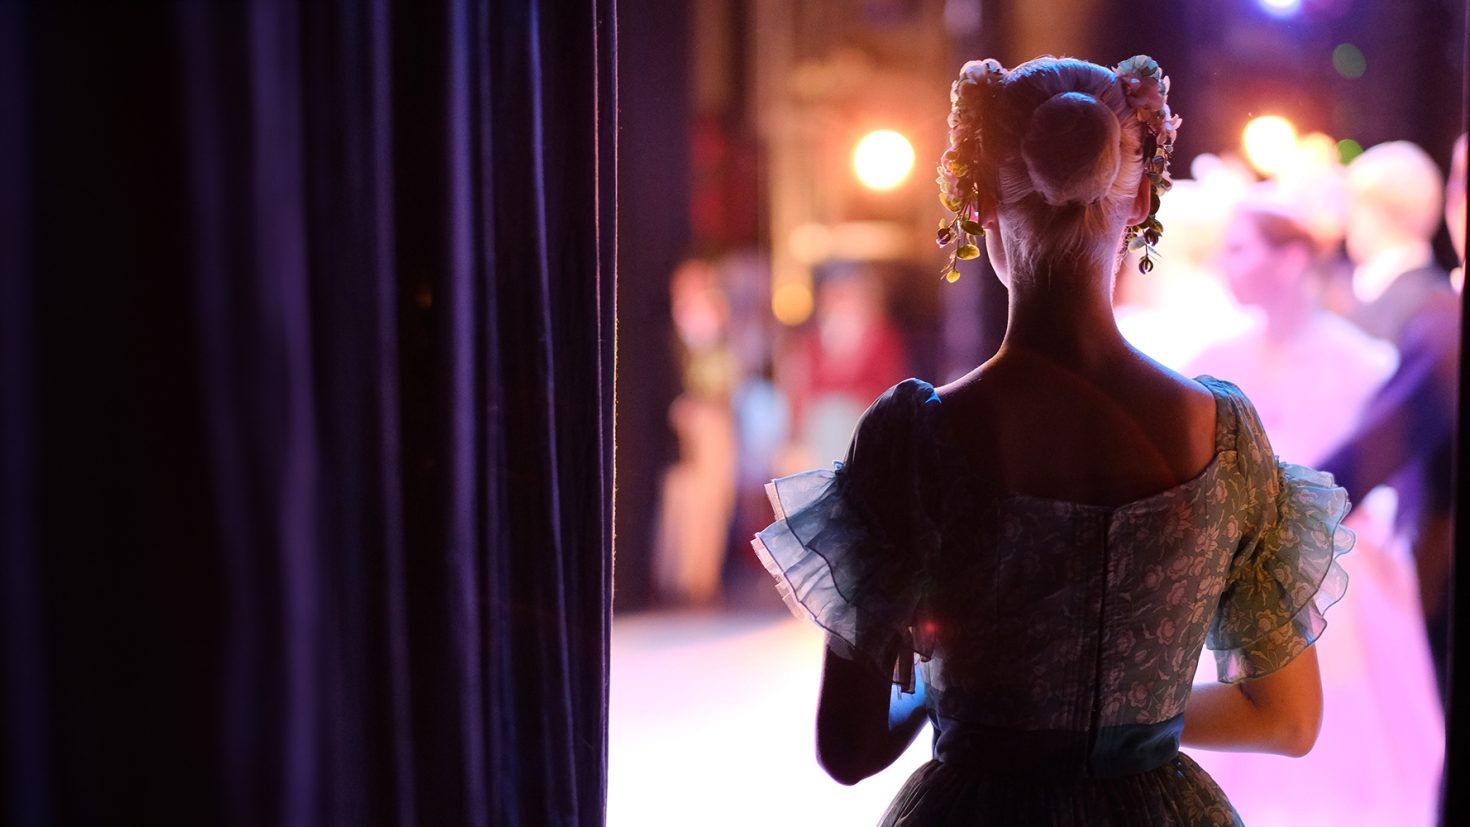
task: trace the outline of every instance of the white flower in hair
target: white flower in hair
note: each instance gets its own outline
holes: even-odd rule
[[[1145,55],[1138,55],[1122,62],[1114,70],[1127,101],[1144,127],[1146,134],[1143,150],[1144,170],[1152,185],[1151,207],[1146,220],[1129,228],[1130,249],[1141,250],[1139,269],[1145,274],[1151,271],[1158,253],[1155,248],[1164,229],[1157,217],[1161,195],[1172,187],[1169,166],[1181,118],[1171,113],[1167,100],[1169,81],[1155,60]]]

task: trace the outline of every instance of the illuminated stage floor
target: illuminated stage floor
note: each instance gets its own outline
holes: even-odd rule
[[[819,632],[784,613],[668,614],[622,616],[613,624],[608,824],[612,827],[655,827],[659,825],[872,825],[908,774],[930,756],[927,730],[892,768],[854,787],[844,787],[826,777],[813,759],[813,720],[822,642]],[[1190,751],[1230,795],[1247,825],[1378,825],[1417,827],[1434,823],[1429,808],[1442,747],[1442,725],[1436,709],[1426,709],[1424,662],[1411,637],[1402,662],[1366,662],[1349,652],[1386,635],[1403,635],[1405,624],[1380,623],[1374,636],[1354,627],[1351,614],[1328,612],[1335,625],[1320,645],[1329,718],[1316,750],[1305,759]],[[1343,721],[1363,720],[1363,709],[1382,700],[1365,680],[1368,669],[1398,669],[1408,677],[1405,691],[1396,691],[1398,709],[1375,724],[1344,726]],[[1395,640],[1378,641],[1395,650]],[[1369,765],[1376,758],[1392,765]]]
[[[889,770],[852,788],[831,781],[814,761],[814,711],[823,641],[818,629],[781,614],[644,614],[614,621],[612,645],[608,827],[655,827],[663,825],[841,825],[874,823],[908,774],[929,758],[928,732]]]

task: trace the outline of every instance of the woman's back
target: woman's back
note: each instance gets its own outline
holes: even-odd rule
[[[1334,561],[1352,542],[1340,528],[1346,493],[1315,471],[1277,463],[1250,402],[1227,382],[1174,375],[1126,345],[1113,317],[1111,298],[1125,238],[1137,239],[1145,272],[1162,227],[1155,218],[1178,123],[1164,100],[1169,85],[1155,62],[1140,55],[1111,70],[1077,60],[1038,59],[1009,72],[992,60],[967,63],[951,94],[950,147],[940,163],[941,200],[955,216],[939,231],[940,244],[955,244],[954,260],[974,258],[982,234],[992,268],[1009,290],[1005,340],[996,358],[941,391],[911,379],[882,395],[862,418],[843,464],[774,481],[767,487],[778,519],[753,544],[791,608],[829,631],[817,725],[819,759],[833,777],[852,784],[892,762],[928,719],[935,731],[935,759],[913,775],[890,807],[885,824],[1230,824],[1236,816],[1220,789],[1179,750],[1181,742],[1298,754],[1310,748],[1321,709],[1314,657],[1302,657],[1322,629],[1321,610],[1339,596],[1346,579]],[[1221,691],[1192,689],[1195,662],[1205,641],[1217,652]]]
[[[1213,459],[1216,407],[1214,396],[1202,386],[1160,366],[1135,351],[1122,358],[1064,359],[1018,349],[1003,353],[965,377],[938,390],[946,426],[973,466],[986,468],[1002,491],[1077,503],[1120,506],[1194,478]]]

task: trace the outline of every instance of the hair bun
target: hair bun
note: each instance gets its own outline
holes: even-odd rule
[[[1121,127],[1113,111],[1092,95],[1079,92],[1065,92],[1053,96],[1035,109],[1025,136],[1021,143],[1021,153],[1034,188],[1051,205],[1090,204],[1105,196],[1116,179],[1121,165]]]

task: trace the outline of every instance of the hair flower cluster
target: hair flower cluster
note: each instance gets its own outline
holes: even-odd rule
[[[1169,166],[1181,118],[1171,113],[1167,100],[1169,81],[1155,60],[1145,55],[1138,55],[1120,63],[1114,70],[1126,99],[1145,129],[1145,138],[1143,147],[1144,171],[1151,183],[1152,193],[1150,210],[1146,220],[1128,229],[1130,248],[1141,251],[1138,269],[1145,274],[1151,271],[1158,253],[1155,248],[1164,228],[1157,218],[1161,195],[1172,187]]]
[[[982,176],[995,173],[992,167],[999,159],[987,159],[984,135],[999,90],[1009,77],[1009,71],[993,58],[966,62],[951,87],[948,144],[937,168],[941,202],[951,215],[940,222],[935,241],[941,248],[952,248],[942,274],[951,283],[959,278],[958,262],[979,257],[978,241],[985,234],[980,222],[979,206]],[[1127,103],[1142,129],[1141,163],[1151,185],[1151,203],[1146,219],[1127,229],[1126,238],[1131,249],[1141,251],[1139,269],[1146,274],[1153,269],[1163,228],[1157,217],[1161,195],[1172,187],[1169,165],[1181,119],[1172,113],[1167,102],[1169,83],[1156,60],[1140,54],[1117,65],[1112,72]]]
[[[935,241],[942,247],[955,246],[942,274],[951,283],[959,278],[958,261],[979,257],[978,239],[985,234],[978,217],[978,181],[982,143],[980,125],[985,107],[989,105],[998,86],[1005,79],[1006,71],[994,58],[966,62],[951,88],[951,110],[948,117],[948,145],[937,168],[941,202],[954,217],[941,222]]]

